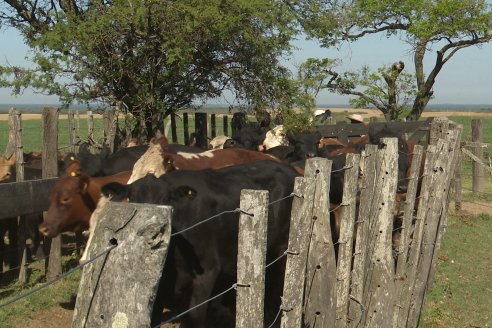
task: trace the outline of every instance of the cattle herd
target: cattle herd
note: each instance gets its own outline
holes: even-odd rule
[[[268,190],[270,201],[283,199],[269,207],[267,254],[267,263],[281,255],[287,248],[292,198],[287,196],[292,194],[295,178],[303,175],[307,158],[322,157],[333,160],[330,190],[330,207],[337,210],[342,201],[346,155],[350,153],[362,153],[366,144],[380,144],[382,137],[398,137],[398,198],[404,199],[413,145],[387,127],[375,131],[370,129],[368,135],[356,138],[345,144],[334,138],[323,138],[316,130],[294,134],[286,131],[280,126],[270,129],[254,124],[245,124],[234,129],[231,137],[220,136],[209,142],[212,149],[206,150],[195,147],[169,143],[165,137],[153,139],[149,144],[123,148],[114,153],[91,154],[85,145],[81,145],[77,154],[68,154],[60,165],[62,174],[50,192],[50,205],[38,229],[44,236],[53,237],[67,231],[82,232],[97,229],[97,209],[109,200],[156,204],[173,206],[172,237],[154,309],[153,324],[161,323],[164,307],[172,314],[177,314],[202,302],[233,284],[236,280],[237,235],[239,213],[231,210],[238,209],[241,189]],[[189,313],[180,320],[182,327],[234,326],[235,300],[224,296]],[[279,261],[266,272],[266,321],[270,322],[279,308],[283,283],[280,278],[286,262]],[[11,170],[5,169],[15,164],[15,157],[0,163],[0,181],[12,180]],[[338,210],[330,213],[333,242],[337,242],[340,223]],[[216,219],[197,225],[202,220],[224,212]],[[399,209],[395,208],[395,226],[399,225]],[[394,229],[396,242],[398,229]]]

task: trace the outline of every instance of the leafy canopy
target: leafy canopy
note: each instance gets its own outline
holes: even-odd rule
[[[168,113],[219,96],[227,89],[235,97],[236,101],[254,106],[276,105],[288,101],[282,94],[281,89],[292,90],[287,69],[280,64],[281,56],[289,53],[291,36],[296,33],[294,17],[281,1],[253,0],[224,1],[218,0],[203,1],[193,0],[172,1],[150,0],[83,2],[64,0],[59,2],[27,0],[11,0],[0,6],[0,23],[18,28],[32,49],[34,68],[0,66],[0,86],[13,88],[13,93],[20,93],[25,88],[33,88],[45,94],[58,95],[64,103],[79,102],[92,103],[96,101],[119,106],[137,117],[143,117],[147,123],[158,113]]]

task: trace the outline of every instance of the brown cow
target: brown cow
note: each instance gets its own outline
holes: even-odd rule
[[[89,229],[89,221],[92,213],[95,209],[101,196],[101,187],[106,184],[112,182],[126,183],[131,175],[131,171],[122,172],[111,176],[99,177],[90,177],[80,172],[80,168],[74,160],[67,171],[67,176],[60,178],[50,192],[50,204],[43,221],[39,227],[39,231],[46,236],[53,237],[65,231],[81,232]]]
[[[0,182],[9,180],[12,174],[12,166],[14,166],[16,162],[16,157],[14,153],[9,159],[5,159],[1,158],[0,161]]]
[[[271,160],[280,162],[278,159],[271,155],[266,154],[241,148],[236,148],[218,149],[206,151],[199,153],[186,153],[180,152],[173,154],[166,152],[166,147],[163,148],[160,143],[151,143],[146,153],[135,163],[132,174],[127,184],[129,184],[141,178],[150,173],[158,177],[166,173],[171,169],[184,170],[199,170],[209,168],[217,169],[238,164],[242,164],[262,160]],[[172,169],[169,162],[164,158],[172,160]]]

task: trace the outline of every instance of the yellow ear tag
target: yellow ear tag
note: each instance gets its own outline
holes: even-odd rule
[[[76,177],[77,175],[77,173],[75,172],[71,172],[71,174],[69,174],[73,177]]]
[[[193,193],[192,190],[188,190],[188,196],[192,196]]]
[[[87,191],[88,184],[86,183],[84,183],[82,191],[82,193],[86,193]]]
[[[76,157],[72,156],[71,155],[70,160],[74,161],[76,159],[74,158]]]

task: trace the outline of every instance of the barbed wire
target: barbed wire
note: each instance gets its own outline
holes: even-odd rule
[[[171,237],[181,234],[198,226],[222,215],[227,214],[239,213],[241,212],[248,213],[252,208],[252,207],[245,210],[243,210],[239,208],[237,208],[233,210],[226,210],[212,216],[204,219],[188,227],[181,230],[175,232],[171,234]],[[270,206],[274,204],[289,198],[291,198],[295,196],[297,197],[301,197],[301,196],[293,192],[289,194],[289,195],[279,199],[273,201],[268,203],[267,206]]]
[[[113,244],[103,251],[96,255],[92,258],[62,274],[59,275],[51,280],[40,285],[32,289],[25,293],[11,299],[10,300],[0,304],[0,309],[6,306],[16,302],[25,298],[41,290],[50,286],[60,280],[77,271],[81,269],[85,266],[93,262],[99,258],[107,254],[116,247],[119,245]]]

